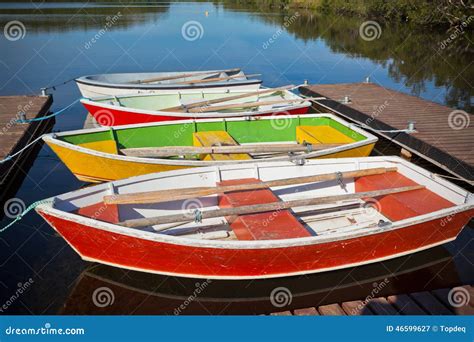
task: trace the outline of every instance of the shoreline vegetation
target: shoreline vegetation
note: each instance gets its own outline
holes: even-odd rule
[[[370,16],[334,14],[304,8],[275,7],[276,1],[232,0],[215,0],[215,4],[234,11],[252,11],[259,19],[276,26],[276,32],[286,31],[295,37],[304,41],[322,40],[333,52],[356,58],[366,58],[387,68],[389,76],[397,82],[403,82],[413,95],[419,95],[428,88],[428,83],[432,81],[434,86],[446,89],[443,104],[472,113],[473,109],[472,101],[474,94],[469,81],[474,78],[474,69],[464,67],[472,61],[474,34],[474,16],[469,16],[467,20],[453,26],[444,25],[418,25],[412,22],[396,20],[384,21]],[[368,40],[361,39],[360,30],[363,22],[372,22],[373,19],[380,23],[376,36]],[[262,42],[262,50],[270,49],[268,42]],[[322,3],[327,0],[314,1],[310,3]],[[290,0],[301,4],[303,0]]]
[[[461,25],[467,21],[471,22],[474,15],[474,6],[470,5],[468,1],[462,0],[401,0],[395,1],[375,0],[277,0],[236,0],[243,4],[253,4],[259,7],[277,8],[288,10],[296,10],[301,9],[322,14],[325,13],[349,16],[369,18],[383,22],[404,22],[424,26],[451,28]],[[472,24],[465,27],[472,30]]]

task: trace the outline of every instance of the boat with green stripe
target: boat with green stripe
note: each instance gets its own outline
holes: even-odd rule
[[[370,154],[377,140],[375,136],[331,114],[308,114],[300,116],[290,115],[279,115],[263,117],[191,120],[130,125],[115,127],[104,127],[49,134],[42,138],[78,179],[89,182],[111,181],[144,174],[187,168],[234,163],[248,163],[265,161],[290,160],[301,163],[306,159],[317,158],[362,157]]]

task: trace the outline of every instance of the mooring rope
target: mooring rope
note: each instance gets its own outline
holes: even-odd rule
[[[79,99],[77,99],[65,107],[56,112],[53,113],[49,115],[36,118],[21,120],[23,119],[16,120],[17,123],[28,123],[32,122],[45,120],[58,115],[62,113],[67,110],[75,104],[80,101],[80,97]]]
[[[410,128],[404,129],[384,130],[380,130],[376,129],[364,124],[360,124],[350,123],[349,126],[355,126],[361,128],[370,130],[375,132],[382,133],[407,133],[407,134],[416,132],[416,130],[408,129]]]
[[[75,80],[78,77],[74,77],[74,78],[68,80],[57,84],[55,85],[50,86],[42,88],[40,89],[43,91],[47,91],[45,90],[51,89],[56,90],[56,87],[58,87],[66,84],[70,82]]]
[[[45,135],[42,135],[37,138],[22,148],[22,149],[11,155],[7,155],[3,160],[0,160],[0,164],[2,164],[12,159],[23,152],[24,151],[34,144],[44,136]]]
[[[54,203],[52,199],[45,199],[47,200],[43,200],[37,201],[31,204],[11,222],[4,227],[0,229],[0,233],[2,233],[5,231],[17,222],[21,220],[28,212],[34,209],[38,206],[42,204]]]
[[[64,112],[71,107],[81,99],[77,99],[71,103],[67,106],[63,108],[58,111],[47,116],[25,120],[18,120],[15,122],[20,123],[29,123],[29,122],[45,120],[58,115]],[[41,135],[29,143],[21,149],[13,154],[5,156],[4,159],[0,160],[0,164],[2,164],[10,160],[19,155],[24,151],[41,139],[45,135]]]

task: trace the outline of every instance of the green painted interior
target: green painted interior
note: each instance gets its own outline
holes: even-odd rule
[[[170,124],[145,127],[111,129],[99,132],[66,135],[59,137],[65,141],[76,145],[85,143],[115,139],[119,148],[174,146],[192,146],[192,133],[204,131],[226,131],[239,143],[280,142],[292,142],[296,140],[296,127],[300,125],[311,126],[317,126],[328,125],[357,141],[365,140],[365,136],[354,131],[350,128],[328,117],[315,117],[311,118],[299,117],[293,118],[250,120],[206,122],[200,121],[184,124]]]
[[[197,93],[173,94],[158,94],[151,96],[123,96],[106,98],[95,100],[97,102],[115,105],[137,109],[150,110],[158,110],[182,105],[183,104],[195,102],[203,100],[208,100],[232,96],[246,94],[243,92],[221,93],[212,93],[201,92]],[[260,95],[260,97],[255,96],[251,96],[240,99],[226,101],[225,104],[229,104],[247,102],[253,102],[259,99],[263,101],[270,100],[275,100],[282,97],[285,98],[291,96],[291,93],[284,93],[279,91],[275,93],[265,94]]]

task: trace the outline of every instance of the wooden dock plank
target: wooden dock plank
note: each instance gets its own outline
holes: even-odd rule
[[[310,307],[308,308],[298,309],[294,310],[294,315],[301,316],[312,316],[319,315],[318,311],[314,307]]]
[[[441,302],[452,311],[460,315],[474,315],[474,289],[470,286],[459,286],[452,289],[440,289],[432,291],[432,294]],[[453,306],[450,300],[450,296],[452,300],[456,306]]]
[[[432,315],[451,315],[454,313],[445,306],[433,295],[427,291],[412,293],[409,296],[413,299],[427,312]]]
[[[399,314],[397,310],[384,298],[382,297],[378,297],[380,298],[375,298],[368,301],[367,306],[377,315],[397,315]]]
[[[276,316],[292,316],[292,315],[290,311],[281,311],[283,312],[278,312],[272,313],[269,315]]]
[[[344,311],[339,304],[331,304],[327,305],[319,306],[318,309],[319,313],[324,316],[337,315],[345,315],[345,313]]]
[[[382,130],[405,129],[408,121],[416,121],[416,128],[418,132],[414,134],[403,133],[399,134],[379,132],[380,136],[391,139],[400,146],[440,167],[456,176],[472,181],[474,180],[474,153],[469,153],[474,150],[474,118],[471,113],[457,112],[453,114],[454,109],[413,96],[396,91],[371,83],[350,83],[346,84],[324,84],[301,87],[300,91],[305,95],[320,97],[326,97],[326,99],[314,101],[319,110],[331,111],[357,123],[365,124],[375,129]],[[342,100],[346,95],[350,96],[351,102],[342,104]],[[458,119],[456,127],[453,117]]]
[[[405,294],[399,295],[393,295],[387,297],[387,301],[397,309],[401,314],[406,315],[425,315],[427,314],[415,301]]]
[[[386,298],[382,297],[372,299],[366,302],[361,300],[356,300],[330,304],[317,307],[311,307],[293,310],[294,315],[374,315],[396,315],[400,314],[407,315],[474,315],[474,287],[469,285],[465,285],[449,289],[441,289],[405,294],[390,295]],[[461,291],[464,295],[463,304],[453,307],[449,301],[450,291]],[[291,311],[275,312],[271,315],[291,315]]]
[[[83,128],[86,129],[95,128],[100,127],[100,126],[95,119],[90,113],[88,113],[85,121],[84,124]]]
[[[48,132],[52,127],[54,123],[54,118],[26,123],[22,123],[16,122],[24,116],[25,119],[29,119],[38,118],[47,114],[52,103],[52,96],[0,96],[0,160],[19,151],[25,146],[44,133]],[[8,194],[15,192],[18,184],[22,181],[33,161],[32,155],[36,155],[42,143],[40,143],[22,153],[13,159],[0,164],[0,186],[2,190],[0,193],[0,202],[5,200]]]
[[[373,315],[373,313],[367,305],[364,305],[363,301],[358,300],[356,301],[343,302],[341,306],[344,311],[347,315]]]

